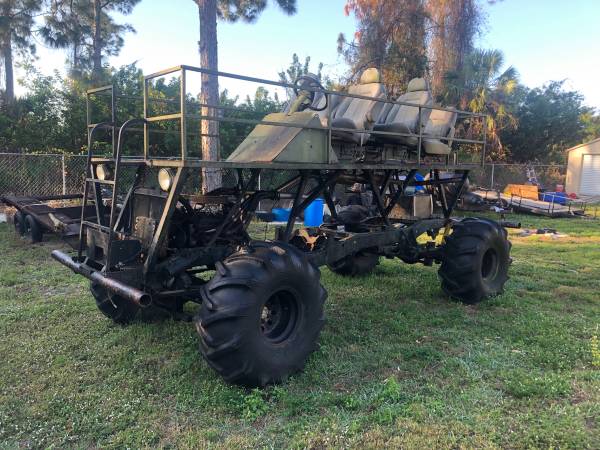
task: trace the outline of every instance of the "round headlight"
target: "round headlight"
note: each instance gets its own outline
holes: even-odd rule
[[[160,188],[164,191],[168,192],[172,186],[173,180],[173,174],[171,170],[166,168],[162,168],[159,170],[158,177],[158,181]]]
[[[96,174],[98,179],[101,180],[110,180],[112,177],[112,171],[111,167],[105,164],[99,164],[96,168]]]

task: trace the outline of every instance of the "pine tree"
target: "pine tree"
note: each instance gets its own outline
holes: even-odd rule
[[[33,39],[33,28],[35,21],[35,15],[41,8],[42,4],[42,0],[0,0],[0,56],[3,62],[4,69],[5,101],[8,105],[14,101],[14,77],[13,68],[14,52],[19,52],[23,54],[31,54],[35,53],[35,45]]]
[[[194,0],[198,7],[200,31],[199,50],[201,67],[212,70],[218,70],[217,39],[217,18],[230,22],[235,22],[239,20],[249,23],[255,22],[267,6],[267,0]],[[202,120],[201,125],[202,158],[206,160],[218,160],[218,122],[214,121]],[[201,81],[201,95],[200,102],[204,105],[217,105],[219,101],[218,77],[207,74],[202,74]],[[221,186],[221,172],[217,169],[203,168],[202,183],[203,192],[209,192]],[[296,10],[296,0],[274,0],[286,14],[294,14]],[[202,115],[217,116],[217,111],[212,108],[202,107]]]
[[[103,61],[106,57],[118,55],[124,43],[123,35],[128,32],[135,32],[134,28],[127,24],[117,24],[112,17],[111,13],[118,12],[124,15],[130,14],[140,0],[59,0],[51,2],[50,9],[45,18],[45,24],[40,31],[42,36],[46,43],[56,48],[70,48],[69,62],[73,73],[80,76],[84,73],[91,71],[94,79],[98,80],[102,77],[103,69]]]

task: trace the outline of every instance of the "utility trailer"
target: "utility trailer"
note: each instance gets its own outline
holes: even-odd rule
[[[71,245],[75,246],[79,234],[82,212],[81,205],[63,206],[53,206],[55,202],[66,202],[82,199],[82,194],[57,195],[45,196],[17,196],[8,194],[0,198],[1,202],[16,209],[13,219],[15,230],[20,236],[26,237],[30,243],[36,243],[42,241],[44,232],[58,235]],[[94,220],[95,209],[93,205],[88,205],[83,215],[86,220]]]
[[[101,312],[117,323],[130,323],[141,309],[162,309],[180,317],[185,302],[199,303],[199,311],[193,319],[200,341],[200,352],[210,366],[227,381],[252,387],[279,382],[303,368],[306,360],[318,344],[318,338],[325,321],[324,308],[327,292],[320,282],[320,266],[326,266],[339,275],[354,276],[371,272],[381,257],[396,258],[410,264],[438,265],[442,289],[448,296],[471,304],[502,292],[510,264],[508,235],[499,223],[485,219],[453,219],[452,213],[471,170],[484,164],[486,143],[485,116],[432,105],[425,80],[411,80],[406,97],[388,100],[375,69],[370,69],[346,92],[328,91],[314,76],[306,75],[289,84],[187,66],[179,66],[144,77],[143,117],[117,122],[113,96],[111,117],[106,122],[91,122],[88,113],[88,157],[82,207],[94,206],[96,218],[80,222],[78,250],[73,256],[54,250],[52,257],[90,281],[90,290]],[[296,96],[285,112],[269,114],[262,120],[239,119],[223,113],[230,107],[190,102],[185,82],[192,73],[201,74],[204,82],[212,76],[292,89]],[[210,161],[188,152],[189,121],[251,124],[256,126],[226,160]],[[275,240],[254,240],[247,230],[260,201],[293,199],[289,221],[276,230]],[[178,111],[157,115],[152,110],[150,93],[157,79],[179,73]],[[186,181],[203,170],[228,171],[236,175],[236,183],[202,194],[186,194]],[[359,184],[373,195],[369,213],[361,216],[336,207],[338,187]],[[397,205],[417,188],[426,191],[438,208],[426,217],[405,217],[392,214]],[[151,143],[153,124],[178,122],[179,154],[156,156],[158,148]],[[317,198],[323,198],[331,213],[331,220],[318,227],[296,228],[295,219]],[[124,155],[123,144],[126,135],[136,128],[143,131],[144,142],[139,155]],[[113,145],[112,155],[96,156],[92,144],[100,131],[109,131]],[[279,185],[260,186],[258,179],[265,172],[280,174]],[[103,188],[113,191],[111,201],[103,202],[99,194]],[[444,116],[455,120],[450,127],[444,125]],[[100,88],[114,96],[113,87]],[[200,114],[190,112],[191,107],[200,107]],[[455,125],[466,137],[454,134]],[[424,179],[416,180],[419,172],[426,172]],[[129,182],[124,173],[135,173]]]

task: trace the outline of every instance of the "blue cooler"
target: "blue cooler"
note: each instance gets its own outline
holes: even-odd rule
[[[271,211],[274,217],[274,221],[279,222],[287,222],[289,218],[291,210],[291,208],[275,208]]]
[[[544,192],[540,194],[541,200],[547,202],[551,203],[555,203],[563,205],[567,205],[566,204],[568,200],[567,194],[564,192]]]
[[[311,202],[305,210],[304,213],[304,225],[308,227],[316,227],[320,226],[323,222],[323,214],[324,206],[323,199],[318,198]]]

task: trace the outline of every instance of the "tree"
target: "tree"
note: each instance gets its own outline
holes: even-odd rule
[[[9,104],[14,101],[14,91],[13,52],[16,51],[26,54],[31,54],[35,53],[35,46],[32,34],[35,21],[35,15],[41,8],[42,0],[0,0],[0,57],[4,64],[5,103]]]
[[[513,160],[517,162],[526,162],[537,161],[547,163],[564,163],[564,151],[570,147],[586,141],[592,138],[593,128],[589,126],[593,121],[593,109],[583,105],[584,98],[578,91],[564,90],[564,81],[551,81],[544,86],[527,91],[515,112],[515,116],[518,121],[518,128],[509,132],[501,132],[502,142],[510,151]]]
[[[56,48],[70,48],[70,54],[69,60],[73,74],[80,76],[91,69],[93,79],[97,81],[103,76],[103,59],[109,56],[114,56],[118,55],[124,43],[123,34],[127,32],[135,32],[134,28],[127,24],[118,24],[112,18],[111,13],[116,12],[126,15],[130,13],[140,0],[58,0],[52,2],[49,12],[45,15],[45,23],[40,32],[46,43]]]
[[[64,77],[58,73],[48,76],[43,74],[30,62],[26,61],[22,66],[26,74],[21,81],[27,92],[23,97],[14,100],[11,116],[0,114],[0,148],[8,151],[81,153],[86,150],[87,141],[86,130],[86,90],[89,86],[88,81],[70,77]],[[108,83],[114,84],[120,94],[139,98],[141,101],[127,101],[117,102],[117,115],[120,122],[142,115],[142,71],[133,64],[108,71]],[[100,95],[91,98],[92,116],[91,120],[100,121],[110,120],[110,97]],[[164,97],[172,98],[179,93],[178,87],[162,86],[155,88],[160,93],[165,92]],[[142,144],[140,133],[133,133],[126,139],[137,140],[137,153]],[[169,134],[159,134],[152,142],[162,145]],[[167,128],[168,123],[156,125],[160,128]],[[106,133],[105,138],[110,138]]]
[[[482,15],[476,0],[347,0],[345,7],[345,14],[354,14],[359,23],[353,41],[349,42],[345,36],[341,34],[338,39],[338,51],[344,56],[351,67],[350,79],[355,79],[366,67],[373,66],[381,70],[388,94],[395,95],[402,93],[411,78],[427,76],[431,79],[433,93],[437,94],[441,89],[445,72],[452,70],[461,70],[463,59],[473,50],[473,41],[482,26]]]
[[[426,13],[423,0],[348,0],[345,6],[345,15],[354,14],[358,21],[358,29],[351,42],[341,33],[338,38],[338,52],[342,54],[351,67],[349,81],[356,80],[365,68],[374,67],[379,68],[389,95],[394,96],[404,91],[410,79],[425,76],[427,63],[426,40]]]
[[[280,83],[292,84],[299,77],[310,73],[316,76],[323,86],[324,86],[328,89],[333,88],[333,83],[328,77],[324,77],[322,72],[323,68],[323,63],[319,63],[317,67],[316,73],[310,71],[310,63],[311,59],[308,55],[302,64],[298,56],[295,52],[292,57],[292,61],[286,70],[281,70],[278,74]],[[288,100],[295,98],[292,88],[286,88],[286,92]]]
[[[487,115],[487,135],[490,151],[487,156],[497,160],[503,159],[507,156],[500,137],[500,131],[508,129],[515,129],[517,125],[517,119],[514,113],[516,94],[518,90],[518,73],[513,67],[509,67],[502,71],[504,64],[504,57],[501,51],[476,49],[466,57],[460,70],[449,71],[445,73],[443,89],[439,96],[445,105],[457,105],[461,110],[469,110],[476,113],[483,113]],[[472,135],[477,135],[483,130],[473,123],[469,131]]]
[[[259,85],[255,93],[254,98],[246,97],[245,101],[240,104],[238,97],[230,97],[227,90],[222,91],[220,95],[220,105],[236,109],[228,109],[223,111],[224,117],[229,118],[256,120],[262,120],[265,115],[282,110],[283,105],[279,100],[276,94],[272,97],[267,89]],[[222,157],[228,157],[235,149],[248,135],[255,125],[233,122],[226,122],[221,125],[219,132]]]
[[[214,71],[218,71],[217,36],[217,18],[234,23],[239,20],[250,23],[255,22],[267,5],[267,0],[194,0],[198,6],[200,34],[199,46],[200,62],[201,67]],[[218,160],[218,142],[217,137],[219,133],[218,122],[211,120],[202,120],[201,125],[201,136],[202,158],[208,160]],[[201,77],[201,89],[200,104],[205,105],[217,105],[219,101],[218,77],[203,73]],[[202,177],[203,192],[212,191],[221,185],[221,172],[217,169],[203,168]],[[286,14],[294,14],[296,10],[296,0],[274,0]],[[202,106],[202,115],[213,116],[217,115],[216,109]]]
[[[585,127],[584,142],[588,142],[597,138],[600,138],[600,115],[597,110],[590,110],[582,114],[581,119]]]
[[[443,90],[444,74],[449,71],[461,71],[465,57],[472,52],[474,39],[481,27],[482,21],[482,16],[476,0],[427,0],[425,8],[428,16],[429,66],[432,90],[436,94]]]
[[[309,55],[305,58],[304,63],[301,63],[298,56],[295,52],[292,57],[292,61],[287,69],[280,71],[278,74],[280,82],[285,83],[291,84],[299,77],[310,73],[310,63],[311,59]],[[323,77],[322,72],[323,67],[323,63],[318,63],[317,70],[315,74],[320,81]]]

